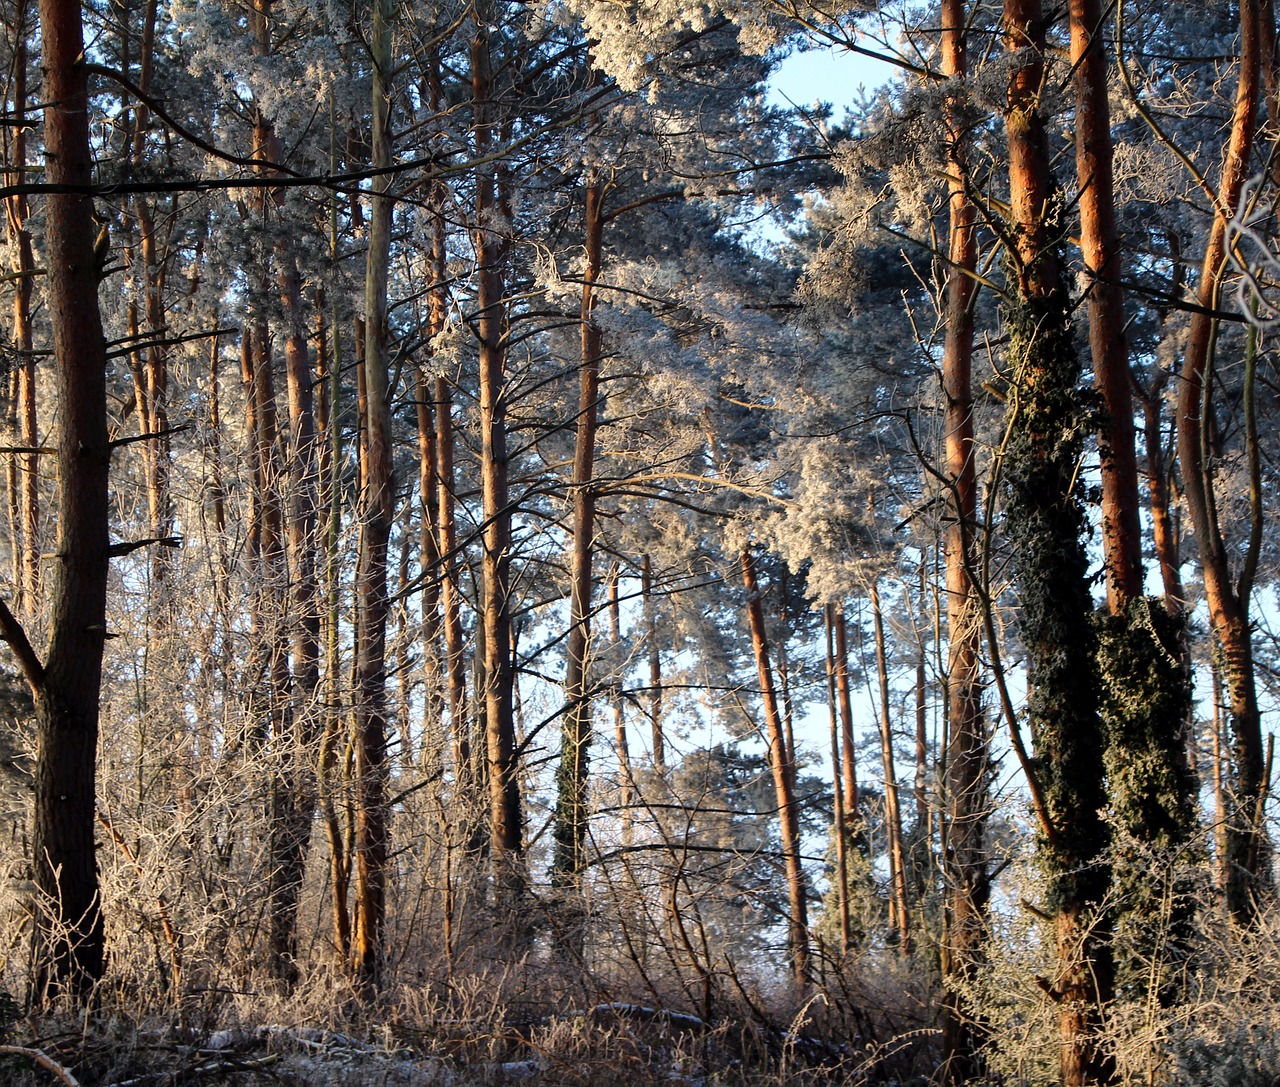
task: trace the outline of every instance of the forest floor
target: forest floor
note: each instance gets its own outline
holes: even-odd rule
[[[601,1006],[499,1031],[447,1030],[433,1033],[389,1026],[382,1042],[317,1027],[270,1025],[199,1032],[189,1028],[139,1026],[93,1017],[79,1021],[16,1021],[0,1051],[0,1082],[9,1087],[37,1087],[60,1083],[65,1087],[253,1087],[284,1084],[299,1087],[637,1087],[703,1087],[797,1082],[839,1084],[876,1082],[864,1055],[808,1037],[710,1029],[695,1017],[630,1005]]]

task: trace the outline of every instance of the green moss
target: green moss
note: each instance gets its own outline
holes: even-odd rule
[[[1169,615],[1158,601],[1139,597],[1124,616],[1099,615],[1096,620],[1102,717],[1106,740],[1105,762],[1116,842],[1113,848],[1117,990],[1145,997],[1152,984],[1163,1003],[1174,998],[1177,967],[1190,941],[1195,888],[1192,877],[1198,855],[1192,844],[1196,838],[1195,780],[1187,758],[1185,730],[1191,706],[1192,688],[1184,651],[1183,619]]]
[[[1055,832],[1053,841],[1042,839],[1040,852],[1049,881],[1048,904],[1054,911],[1066,904],[1099,903],[1106,893],[1108,876],[1103,858],[1109,837],[1100,813],[1106,802],[1090,590],[1084,540],[1086,520],[1077,476],[1089,414],[1080,386],[1081,368],[1072,337],[1065,290],[1037,299],[1017,299],[1006,305],[1004,317],[1010,340],[1009,441],[1003,465],[1007,534],[1011,544],[1021,606],[1019,626],[1027,657],[1029,687],[1028,710],[1034,744],[1034,763]]]

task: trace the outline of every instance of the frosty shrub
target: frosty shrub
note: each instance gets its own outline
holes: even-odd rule
[[[1224,926],[1205,950],[1206,962],[1185,1002],[1171,1012],[1167,1038],[1168,1065],[1160,1082],[1211,1087],[1272,1087],[1280,1081],[1280,917],[1273,908],[1250,932],[1228,932]]]

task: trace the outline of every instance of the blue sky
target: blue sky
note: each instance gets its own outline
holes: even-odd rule
[[[795,52],[783,62],[771,81],[773,89],[769,101],[784,105],[789,101],[800,107],[812,106],[816,101],[830,102],[837,107],[837,117],[841,107],[851,104],[857,96],[860,85],[868,91],[887,81],[897,71],[893,66],[846,50],[832,49],[819,49],[806,52]]]

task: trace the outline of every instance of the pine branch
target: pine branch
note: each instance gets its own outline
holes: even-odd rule
[[[168,536],[166,537],[156,537],[120,542],[110,545],[108,549],[108,555],[113,558],[121,557],[154,544],[171,548],[181,547],[182,538],[178,536]]]
[[[42,694],[45,682],[45,669],[30,642],[24,628],[12,613],[4,600],[0,597],[0,633],[12,648],[24,675],[34,695],[38,697]]]

